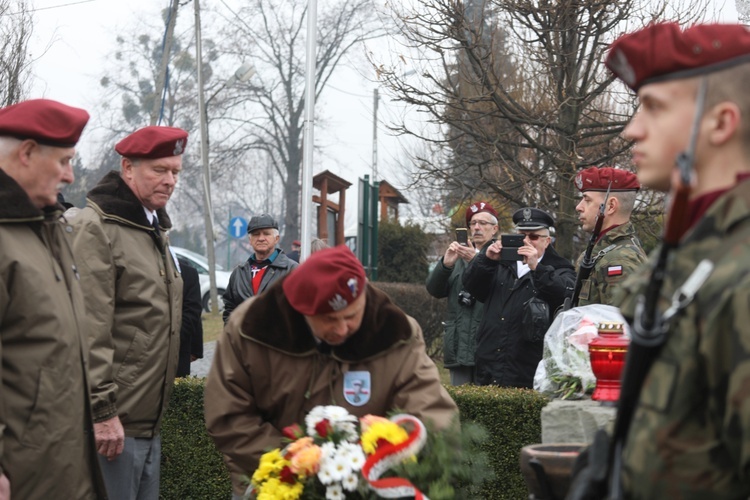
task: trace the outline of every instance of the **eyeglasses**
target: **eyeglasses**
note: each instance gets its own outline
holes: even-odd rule
[[[529,238],[530,241],[536,241],[541,238],[545,238],[549,237],[549,235],[541,234],[528,233],[524,235]]]
[[[477,220],[475,221],[471,221],[469,224],[470,227],[478,226],[487,227],[485,226],[495,225],[491,222],[481,220]]]

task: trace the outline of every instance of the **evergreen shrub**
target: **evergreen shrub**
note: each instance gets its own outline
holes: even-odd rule
[[[447,304],[445,299],[436,299],[428,293],[424,284],[373,282],[371,284],[387,294],[396,305],[418,322],[423,331],[428,355],[434,359],[442,359],[442,338],[444,329],[442,323],[445,317]]]

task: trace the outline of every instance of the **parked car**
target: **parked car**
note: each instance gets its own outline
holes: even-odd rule
[[[204,310],[210,312],[210,281],[207,258],[195,252],[179,247],[170,246],[176,255],[189,261],[196,269],[199,275],[202,303]],[[220,265],[216,264],[216,273],[215,271],[217,291],[219,300],[219,309],[223,311],[224,305],[222,297],[227,287],[231,273],[224,270]]]

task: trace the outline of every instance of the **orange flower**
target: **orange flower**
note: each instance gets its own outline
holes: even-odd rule
[[[302,450],[308,447],[313,445],[313,439],[310,437],[303,437],[289,444],[285,450],[285,455],[288,459],[298,453]]]
[[[300,474],[308,476],[317,473],[319,470],[322,451],[317,445],[311,445],[300,450],[292,457],[290,466],[292,471],[296,474]]]

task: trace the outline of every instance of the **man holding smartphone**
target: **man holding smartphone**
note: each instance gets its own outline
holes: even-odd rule
[[[541,209],[526,207],[515,212],[512,217],[518,233],[523,236],[523,244],[510,253],[503,245],[503,238],[495,240],[478,254],[467,267],[462,278],[465,289],[484,305],[484,312],[477,336],[476,367],[476,384],[531,388],[536,368],[542,357],[543,339],[554,312],[573,291],[576,277],[575,270],[571,263],[557,254],[551,245],[550,229],[554,226],[554,219]],[[505,238],[506,243],[514,242],[512,238]]]
[[[437,298],[448,298],[447,316],[444,325],[444,366],[449,369],[451,385],[460,385],[475,382],[475,357],[477,328],[483,315],[483,305],[464,289],[461,279],[463,272],[479,250],[492,240],[498,229],[497,213],[493,207],[486,202],[480,201],[474,203],[466,210],[465,218],[468,229],[462,228],[457,229],[456,238],[448,247],[444,255],[429,275],[426,281],[427,292]],[[467,237],[470,231],[471,239]]]

